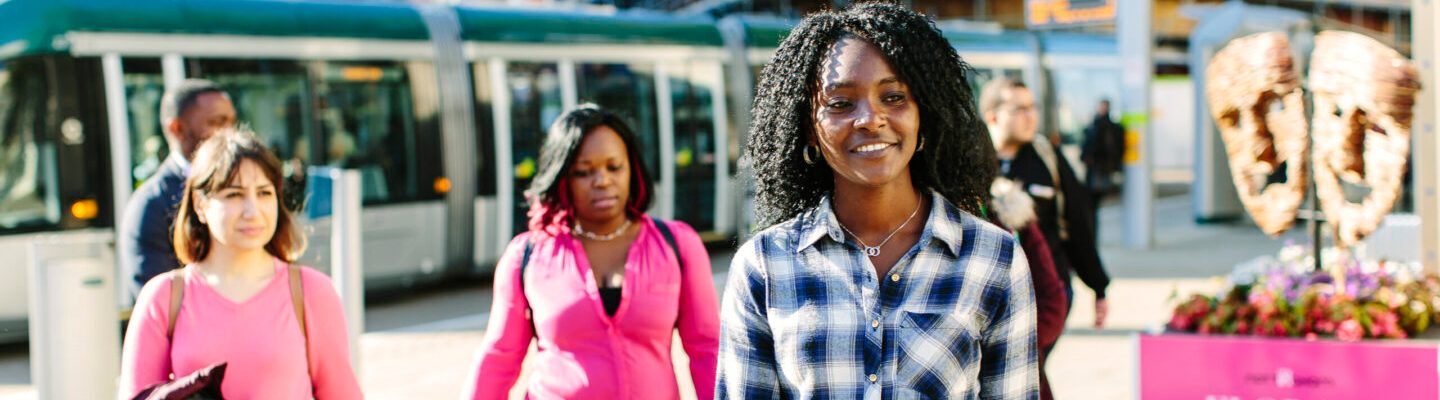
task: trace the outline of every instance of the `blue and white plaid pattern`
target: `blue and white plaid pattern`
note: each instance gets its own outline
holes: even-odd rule
[[[858,246],[847,240],[832,212],[828,196],[819,206],[792,220],[767,229],[743,245],[734,258],[722,303],[717,399],[1038,399],[1037,353],[1035,348],[1036,308],[1028,265],[1012,235],[960,210],[932,192],[933,206],[919,241],[885,277],[879,277]]]

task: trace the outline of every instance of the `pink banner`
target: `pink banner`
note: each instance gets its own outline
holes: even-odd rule
[[[1393,400],[1421,399],[1430,400],[1440,399],[1440,352],[1434,342],[1400,341],[1382,341],[1351,343],[1337,341],[1189,335],[1140,335],[1140,399],[1244,400],[1388,399]]]

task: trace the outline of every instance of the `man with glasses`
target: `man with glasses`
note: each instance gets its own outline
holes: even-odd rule
[[[1099,258],[1090,197],[1086,186],[1078,180],[1065,157],[1045,137],[1037,140],[1038,111],[1034,95],[1021,81],[1000,76],[983,86],[979,100],[980,110],[987,125],[1000,162],[999,174],[1016,182],[1033,198],[1039,226],[1049,246],[1057,273],[1064,287],[1066,297],[1073,306],[1074,292],[1070,278],[1072,270],[1096,294],[1094,327],[1102,328],[1108,313],[1106,294],[1109,278]],[[1040,351],[1047,355],[1051,349],[1046,347]]]

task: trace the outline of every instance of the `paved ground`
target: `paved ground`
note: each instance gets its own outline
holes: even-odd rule
[[[1067,331],[1051,358],[1049,369],[1057,395],[1063,399],[1135,399],[1136,352],[1132,334],[1157,327],[1168,318],[1169,299],[1176,294],[1218,290],[1222,282],[1218,279],[1236,263],[1276,251],[1282,241],[1267,238],[1250,224],[1196,225],[1190,218],[1188,196],[1170,196],[1156,202],[1156,245],[1149,250],[1130,250],[1121,245],[1121,207],[1110,203],[1101,211],[1102,253],[1114,280],[1110,290],[1111,322],[1099,331],[1090,326],[1093,316],[1093,297],[1088,290],[1079,290]],[[456,399],[469,379],[473,355],[480,342],[491,297],[486,285],[473,283],[392,296],[372,302],[367,308],[366,333],[361,337],[361,380],[368,397],[376,399]],[[30,382],[27,349],[22,345],[0,346],[0,400],[35,398]],[[719,250],[712,256],[717,286],[722,285],[730,254]],[[689,378],[681,360],[678,372],[687,387]]]

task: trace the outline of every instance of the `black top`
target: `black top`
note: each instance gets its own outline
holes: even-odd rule
[[[1087,286],[1094,290],[1098,298],[1105,298],[1105,291],[1110,280],[1098,255],[1098,244],[1094,232],[1091,208],[1092,204],[1088,190],[1076,177],[1064,155],[1057,151],[1056,158],[1061,184],[1058,191],[1048,169],[1032,145],[1027,144],[1021,147],[1002,174],[1007,178],[1017,181],[1035,202],[1037,222],[1051,250],[1057,272],[1062,282],[1069,283],[1072,269]],[[1054,192],[1061,192],[1064,197],[1064,214],[1068,236],[1068,240],[1061,240],[1057,220],[1058,215]]]
[[[622,288],[617,287],[615,288],[599,288],[599,293],[607,315],[613,317],[615,314],[620,304],[622,296]]]

